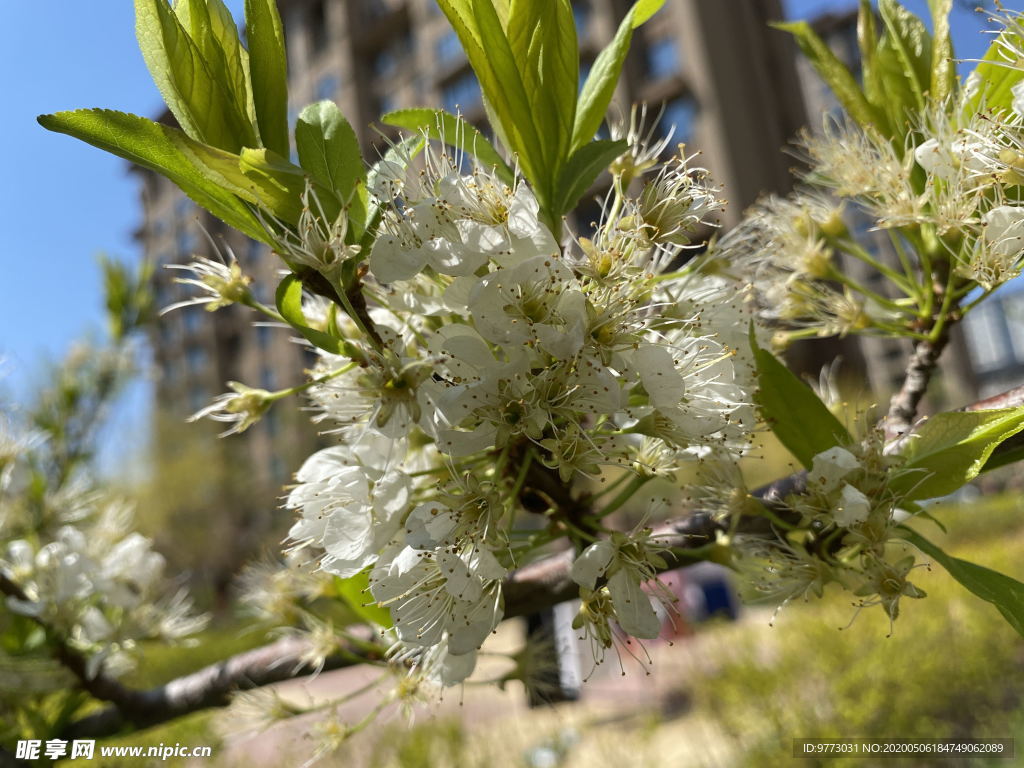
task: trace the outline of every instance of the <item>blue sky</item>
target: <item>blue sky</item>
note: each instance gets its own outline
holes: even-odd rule
[[[95,258],[100,251],[134,260],[139,252],[130,235],[139,222],[138,189],[124,162],[70,138],[46,132],[35,123],[36,114],[80,107],[109,107],[144,115],[156,114],[162,104],[137,49],[131,3],[124,1],[52,2],[10,3],[5,9],[6,42],[0,49],[5,107],[0,126],[0,142],[5,149],[5,166],[0,188],[0,280],[5,288],[0,307],[0,355],[5,388],[24,394],[38,378],[41,360],[61,357],[71,342],[89,331],[101,332],[101,293]],[[986,44],[982,17],[958,7],[952,23],[959,56],[970,58],[980,56]],[[809,17],[826,10],[848,10],[855,0],[783,0],[789,18]],[[145,387],[137,388],[120,418],[138,426],[144,423]],[[920,14],[927,8],[926,0],[909,0],[910,7]],[[1007,8],[1024,8],[1024,0],[1005,0]],[[228,4],[237,14],[243,0],[229,0]]]

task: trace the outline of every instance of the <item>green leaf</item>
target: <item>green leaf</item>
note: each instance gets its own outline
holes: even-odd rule
[[[844,109],[857,123],[866,128],[875,125],[878,119],[877,111],[867,100],[856,79],[843,62],[839,59],[810,26],[807,22],[774,23],[773,27],[793,34],[802,52],[831,90]]]
[[[977,86],[975,93],[967,99],[964,108],[965,115],[971,115],[984,108],[995,112],[1011,109],[1013,99],[1012,88],[1024,78],[1024,69],[1017,67],[1008,54],[1008,50],[1021,50],[1024,46],[1024,27],[1020,22],[1012,21],[991,44],[982,60],[975,69]]]
[[[236,153],[244,146],[257,146],[258,140],[253,125],[237,107],[243,100],[224,79],[213,70],[165,0],[135,0],[137,38],[148,68],[166,103],[187,135],[195,140]]]
[[[336,355],[348,355],[348,346],[346,342],[320,330],[311,327],[303,312],[302,305],[302,283],[299,277],[293,274],[285,277],[279,285],[276,292],[276,305],[283,318],[307,340],[319,348]]]
[[[353,234],[358,237],[366,222],[368,195],[366,188],[366,173],[356,133],[333,101],[323,101],[307,106],[300,114],[294,131],[300,165],[322,185],[333,193],[342,205],[347,205],[349,219],[354,228]]]
[[[535,188],[547,188],[542,173],[544,158],[544,142],[534,122],[531,103],[521,76],[520,69],[491,0],[473,0],[473,11],[486,61],[485,68],[490,70],[485,91],[488,100],[497,110],[507,136],[514,141],[512,149],[519,154],[524,170]],[[485,86],[485,80],[481,79],[481,86]],[[479,69],[474,62],[474,70]]]
[[[241,156],[191,140],[182,133],[174,137],[179,142],[182,153],[188,157],[195,166],[202,169],[207,179],[242,199],[271,213],[278,219],[293,225],[297,222],[298,211],[297,200],[291,188],[276,181],[253,172],[248,163],[244,164]],[[255,153],[263,150],[243,150],[243,152]]]
[[[509,43],[520,71],[538,131],[545,140],[542,146],[544,167],[548,175],[545,180],[553,193],[561,169],[568,157],[574,124],[579,84],[579,53],[572,7],[568,0],[518,0],[512,5],[508,26]]]
[[[872,70],[874,66],[875,53],[878,43],[878,36],[876,26],[876,16],[870,0],[859,0],[857,31],[858,46],[860,53],[860,59],[862,78],[865,85],[865,91],[869,101],[877,105],[867,90],[867,85],[872,79]]]
[[[623,65],[631,43],[633,31],[644,23],[664,5],[665,0],[637,0],[621,23],[612,41],[597,57],[579,95],[571,146],[571,150],[575,151],[593,139],[606,115],[620,77]]]
[[[285,158],[290,155],[290,149],[287,104],[288,99],[287,60],[283,27],[277,8],[275,0],[245,0],[246,38],[249,47],[251,74],[251,87],[255,113],[263,145]]]
[[[885,136],[890,139],[904,132],[909,111],[915,109],[916,98],[910,84],[905,77],[902,63],[889,35],[884,35],[876,48],[872,68],[865,76],[865,89],[868,97],[878,114],[878,122],[875,127]],[[901,147],[899,143],[894,145],[897,151],[901,151]]]
[[[930,91],[933,98],[939,102],[956,93],[958,83],[954,50],[950,30],[950,15],[952,8],[952,0],[928,0],[932,19],[933,33]]]
[[[847,430],[806,383],[801,380],[769,352],[759,347],[751,327],[750,341],[755,356],[759,389],[755,396],[763,417],[779,440],[805,468],[810,468],[815,455],[837,445],[849,444],[853,442]]]
[[[176,0],[173,9],[182,26],[195,44],[207,66],[217,80],[233,98],[231,108],[243,115],[254,128],[256,120],[252,102],[249,55],[239,39],[238,30],[230,11],[221,0]]]
[[[347,579],[335,578],[335,584],[338,595],[354,613],[366,622],[386,628],[391,628],[393,624],[389,610],[373,602],[369,589],[369,568]]]
[[[257,185],[264,199],[259,201],[269,208],[268,201],[276,201],[275,215],[287,224],[296,226],[302,210],[302,196],[306,189],[307,175],[304,170],[268,149],[243,148],[240,155],[240,168],[243,174]],[[339,209],[332,207],[324,212],[329,216],[336,216]],[[324,190],[314,187],[318,194]]]
[[[1024,635],[1024,584],[1010,577],[982,566],[951,556],[916,532],[904,526],[899,533],[921,551],[940,564],[961,584],[977,596],[995,605],[1007,621],[1019,634]]]
[[[993,451],[1000,443],[1024,429],[1024,407],[977,411],[940,413],[930,418],[901,441],[898,453],[906,459],[902,471],[890,481],[890,489],[911,499],[927,499],[946,495],[955,491],[978,475],[982,470]]]
[[[914,105],[919,109],[923,110],[925,106],[925,91],[929,89],[931,81],[932,51],[932,43],[931,36],[923,22],[916,16],[904,8],[895,0],[879,0],[879,10],[890,40],[901,62],[903,75],[914,98]]]
[[[195,159],[196,155],[213,149],[192,140],[179,130],[135,115],[108,110],[79,110],[40,116],[37,122],[49,130],[70,135],[132,162],[160,173],[176,184],[182,191],[203,208],[253,239],[269,242],[268,235],[259,221],[240,198],[212,179],[210,171]]]
[[[490,0],[436,0],[457,33],[471,65],[479,81],[485,102],[494,116],[493,122],[500,131],[509,150],[518,155],[521,170],[536,188],[540,175],[541,141],[534,125],[530,107],[521,78],[500,18]]]
[[[425,108],[417,108],[389,112],[381,117],[382,123],[412,131],[425,133],[429,138],[442,141],[474,157],[486,168],[493,169],[500,179],[511,187],[515,182],[514,173],[494,147],[478,129],[463,119],[444,111]]]
[[[604,170],[629,147],[625,140],[597,140],[581,146],[572,156],[564,168],[559,181],[556,199],[558,200],[557,210],[560,215],[573,210],[577,203]]]

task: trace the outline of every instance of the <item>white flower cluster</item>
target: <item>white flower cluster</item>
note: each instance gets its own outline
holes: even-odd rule
[[[901,475],[899,456],[885,455],[881,433],[874,433],[862,443],[846,447],[836,446],[816,455],[806,477],[806,488],[785,498],[786,507],[800,515],[800,529],[815,532],[816,544],[809,547],[777,543],[770,545],[761,539],[739,537],[736,542],[737,562],[754,593],[784,605],[794,598],[820,597],[826,585],[835,581],[861,599],[857,609],[880,604],[891,620],[897,619],[901,597],[920,598],[925,594],[906,578],[916,563],[909,546],[897,536],[898,514],[903,498],[891,489],[892,480]]]
[[[1012,110],[967,109],[968,90],[955,102],[934,103],[916,116],[902,152],[903,139],[884,136],[873,128],[827,119],[823,131],[802,137],[810,165],[805,188],[785,197],[770,197],[753,207],[741,224],[718,242],[715,252],[724,268],[752,285],[761,317],[769,324],[793,330],[788,339],[854,333],[910,335],[930,309],[921,297],[931,291],[933,274],[943,283],[947,274],[963,282],[950,288],[963,297],[974,284],[990,291],[1020,274],[1024,252],[1024,210],[1018,195],[1024,174],[1024,88],[1018,83]],[[849,266],[857,259],[865,263],[867,272],[883,276],[887,285],[880,289]],[[880,235],[862,237],[871,228]]]
[[[418,173],[393,162],[377,175],[373,190],[386,207],[380,233],[368,256],[366,324],[374,326],[347,358],[322,352],[309,392],[322,422],[334,425],[341,444],[316,453],[303,465],[287,503],[301,514],[290,535],[297,548],[314,547],[323,569],[346,579],[368,568],[371,599],[389,608],[405,659],[414,657],[451,685],[472,672],[476,651],[503,616],[502,580],[528,556],[534,541],[515,526],[522,511],[555,514],[560,503],[611,466],[641,475],[671,474],[683,463],[708,454],[740,455],[746,448],[753,422],[750,363],[738,361],[750,325],[743,296],[728,280],[704,275],[693,266],[668,273],[693,230],[719,205],[705,175],[679,156],[635,197],[624,196],[605,216],[595,235],[563,250],[540,218],[537,201],[525,182],[510,183],[464,158],[429,149]],[[638,585],[655,574],[641,537],[616,537],[585,552],[577,573],[585,590],[600,591],[599,578],[608,580],[612,596],[601,627],[613,618],[628,632],[651,638],[653,613]],[[339,319],[348,340],[359,338],[358,323]]]
[[[27,599],[7,598],[8,608],[22,615],[32,617],[57,630],[88,655],[93,673],[102,662],[106,671],[117,674],[132,663],[128,653],[140,639],[175,640],[197,632],[205,625],[206,618],[193,614],[189,600],[183,593],[168,593],[164,575],[165,559],[152,549],[152,542],[137,532],[130,532],[131,509],[114,503],[95,510],[90,500],[78,513],[76,523],[61,525],[49,540],[38,537],[11,539],[0,553],[0,572],[24,591]]]

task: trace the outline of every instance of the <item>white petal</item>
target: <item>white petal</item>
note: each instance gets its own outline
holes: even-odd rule
[[[376,241],[370,254],[369,261],[370,270],[379,282],[386,283],[410,279],[420,272],[427,263],[428,256],[422,247],[411,247],[397,236],[383,231]]]
[[[408,546],[423,550],[430,550],[435,549],[446,543],[446,537],[455,528],[456,522],[451,510],[447,506],[433,502],[420,504],[412,510],[405,523],[406,531],[406,542]]]
[[[844,527],[848,527],[866,520],[871,510],[871,502],[863,493],[852,485],[846,484],[842,490],[839,504],[834,516],[837,524]]]
[[[601,540],[589,546],[577,557],[571,569],[571,577],[578,584],[592,591],[595,587],[597,579],[607,570],[616,552],[615,546],[608,540]]]
[[[678,406],[686,392],[685,383],[675,366],[670,352],[663,347],[652,345],[644,345],[637,350],[634,356],[634,363],[638,371],[642,383],[649,396],[651,404],[660,409],[670,409]]]
[[[618,623],[626,633],[634,637],[644,639],[652,639],[657,637],[661,630],[661,623],[651,604],[650,597],[643,590],[640,583],[631,572],[623,567],[610,577],[608,586]]]
[[[475,650],[466,653],[458,654],[453,653],[449,650],[440,666],[440,681],[445,686],[452,686],[461,683],[473,673],[477,658]]]
[[[473,602],[477,601],[482,593],[482,585],[480,580],[470,569],[460,556],[442,551],[436,554],[438,563],[445,578],[445,588],[448,593],[462,601]]]
[[[861,466],[858,459],[849,451],[839,446],[835,446],[813,457],[812,466],[808,474],[808,482],[812,490],[828,493],[837,488],[843,479]]]
[[[335,510],[328,519],[324,535],[323,546],[328,554],[340,560],[354,559],[363,556],[366,552],[370,543],[373,518],[369,507],[357,507],[355,508]]]

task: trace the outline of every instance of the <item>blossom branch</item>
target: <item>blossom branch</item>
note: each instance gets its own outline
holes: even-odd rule
[[[113,705],[72,723],[61,736],[67,738],[100,737],[113,734],[131,725],[142,727],[156,725],[205,708],[227,706],[234,691],[260,687],[309,674],[314,670],[304,659],[309,649],[308,642],[296,637],[287,637],[262,647],[232,657],[147,691],[131,690],[110,679],[80,679],[92,694],[109,702]],[[504,581],[505,618],[520,617],[578,597],[579,587],[569,574],[576,552],[568,549],[531,563],[509,574]],[[727,528],[707,513],[698,511],[658,526],[653,533],[668,550],[666,558],[667,570],[678,569],[694,562],[685,555],[714,543],[719,532]],[[807,473],[799,472],[754,491],[755,495],[770,505],[801,489]],[[327,658],[322,669],[336,669],[378,659],[364,647],[347,646]],[[964,407],[965,411],[1024,406],[1024,385]],[[766,517],[742,516],[734,533],[769,534],[772,522]],[[0,573],[0,591],[24,600],[24,592]],[[1010,440],[998,448],[992,458],[1011,452],[1021,444]],[[74,664],[72,648],[71,655],[57,657],[64,663]]]
[[[885,420],[886,437],[891,440],[906,433],[910,428],[917,414],[918,408],[937,365],[940,357],[948,342],[948,325],[935,341],[922,340],[917,343],[908,362],[903,382],[900,389],[891,399],[888,413]]]
[[[115,683],[120,690],[115,697],[105,697],[112,705],[69,724],[61,738],[94,738],[111,735],[131,726],[142,728],[160,724],[203,709],[227,706],[234,692],[256,688],[311,674],[318,669],[328,670],[341,668],[379,659],[379,655],[369,651],[363,643],[344,643],[338,652],[328,656],[321,667],[310,661],[310,642],[300,637],[288,636],[256,649],[238,654],[162,685],[148,690],[129,689]],[[372,638],[369,628],[357,628],[362,634],[361,640],[369,642]]]

